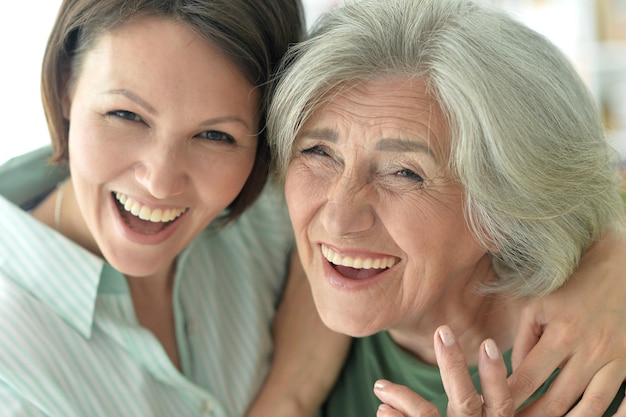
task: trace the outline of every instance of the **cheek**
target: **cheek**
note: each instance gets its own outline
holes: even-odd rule
[[[94,182],[100,182],[109,178],[119,171],[121,166],[126,163],[126,156],[130,154],[117,146],[111,146],[114,142],[108,141],[102,137],[101,132],[95,127],[73,122],[70,126],[68,150],[70,170],[73,176],[82,176]]]
[[[255,152],[250,151],[231,155],[220,153],[213,154],[211,153],[197,154],[188,158],[186,162],[180,161],[179,163],[187,165],[187,169],[185,174],[189,176],[196,189],[204,196],[204,200],[211,203],[212,205],[218,202],[225,207],[233,201],[239,194],[242,190],[252,171],[255,159]]]
[[[288,169],[285,180],[285,194],[291,220],[296,233],[300,230],[304,228],[311,219],[323,196],[321,192],[322,188],[319,183],[319,180],[306,169],[304,169],[296,164],[292,164]]]
[[[291,221],[296,232],[301,228],[303,221],[302,217],[305,209],[306,209],[306,205],[302,198],[302,188],[299,179],[297,175],[293,175],[291,169],[287,173],[285,180],[285,196]]]

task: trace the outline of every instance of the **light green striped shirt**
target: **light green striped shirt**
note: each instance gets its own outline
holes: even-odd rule
[[[209,228],[179,257],[174,292],[175,322],[183,373],[175,368],[152,333],[138,325],[125,279],[108,264],[39,222],[4,198],[0,198],[0,382],[0,416],[53,416],[57,417],[126,416],[241,416],[263,381],[268,368],[271,351],[270,325],[286,272],[287,254],[292,246],[292,234],[283,201],[277,193],[266,190],[257,203],[238,220],[217,233]],[[46,168],[42,158],[47,152],[40,152],[0,168],[0,193],[22,203],[32,201],[36,194],[52,187],[60,176]]]

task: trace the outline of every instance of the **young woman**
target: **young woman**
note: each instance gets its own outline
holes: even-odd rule
[[[58,176],[9,165],[3,174],[14,174],[6,192],[28,206],[30,214],[2,199],[0,246],[0,402],[4,415],[91,416],[133,416],[242,415],[252,402],[249,416],[313,415],[334,379],[349,339],[335,335],[321,326],[295,258],[273,329],[276,305],[283,289],[292,249],[292,232],[281,195],[270,187],[263,189],[269,160],[264,127],[268,83],[273,67],[290,44],[298,41],[302,26],[298,2],[283,0],[104,0],[68,0],[63,3],[46,52],[43,75],[44,103],[53,141],[54,160],[69,167],[69,178],[49,193]],[[564,355],[578,345],[560,343],[558,347]],[[548,316],[551,324],[569,315]],[[35,168],[46,169],[41,159],[34,160]],[[557,310],[568,303],[545,303]],[[270,356],[275,364],[268,376]]]

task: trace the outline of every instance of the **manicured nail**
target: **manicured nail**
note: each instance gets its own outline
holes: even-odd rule
[[[451,329],[446,325],[443,325],[439,330],[439,336],[441,340],[445,346],[451,346],[455,344],[456,342],[454,335]]]
[[[386,388],[389,381],[382,379],[381,380],[377,380],[374,385],[374,389],[377,390],[382,390]]]
[[[500,358],[500,353],[498,348],[495,342],[491,339],[487,339],[484,344],[484,348],[487,355],[491,360],[496,360]]]

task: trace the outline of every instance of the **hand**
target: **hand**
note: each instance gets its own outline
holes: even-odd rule
[[[601,417],[615,396],[626,377],[626,276],[626,238],[618,232],[612,232],[586,252],[578,269],[563,288],[545,297],[534,300],[527,305],[522,314],[519,331],[514,342],[512,361],[515,372],[508,379],[517,407],[521,405],[557,367],[563,368],[546,394],[519,412],[518,416],[539,416]],[[626,405],[622,405],[616,416],[626,417]],[[582,399],[572,410],[567,412],[582,395]]]
[[[437,362],[440,368],[443,385],[449,399],[446,413],[447,417],[509,417],[514,415],[514,401],[506,380],[507,372],[502,356],[493,340],[488,339],[483,342],[479,353],[478,368],[483,395],[478,394],[469,373],[464,352],[448,326],[441,326],[435,333],[434,342]],[[374,392],[383,403],[377,413],[377,417],[433,417],[440,416],[438,408],[408,388],[385,380],[376,381]]]

